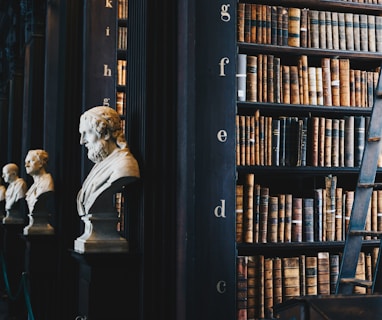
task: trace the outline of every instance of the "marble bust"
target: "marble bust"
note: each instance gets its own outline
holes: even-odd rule
[[[2,169],[2,176],[4,180],[8,185],[6,189],[5,196],[5,207],[6,215],[3,219],[3,224],[24,224],[25,220],[25,214],[24,210],[25,198],[27,189],[27,185],[24,179],[19,176],[19,167],[14,163],[10,163],[5,165]]]
[[[48,153],[44,150],[40,149],[30,150],[25,159],[25,167],[26,171],[33,179],[33,183],[26,193],[26,200],[29,211],[29,224],[24,229],[24,235],[35,233],[40,234],[51,234],[55,232],[49,221],[53,212],[52,204],[53,202],[54,182],[51,174],[46,171],[46,169],[49,157]]]
[[[80,237],[75,240],[75,250],[79,252],[100,251],[126,251],[126,240],[120,237],[116,229],[118,214],[113,201],[114,194],[130,183],[138,179],[140,175],[138,164],[128,147],[121,125],[121,120],[117,112],[112,108],[104,106],[97,106],[88,110],[81,115],[79,128],[80,136],[80,144],[85,146],[88,150],[88,158],[95,163],[82,185],[77,197],[77,210],[85,225],[84,232]]]

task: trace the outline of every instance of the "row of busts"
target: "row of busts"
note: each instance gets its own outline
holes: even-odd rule
[[[53,203],[54,183],[51,174],[46,171],[47,162],[49,157],[47,151],[40,149],[29,151],[25,159],[25,170],[33,179],[33,184],[28,188],[25,180],[19,176],[19,168],[17,164],[13,163],[6,164],[2,169],[2,177],[7,186],[0,185],[0,210],[2,210],[3,218],[2,220],[3,224],[17,224],[26,225],[23,230],[23,235],[36,234],[54,234],[54,229],[51,223],[51,219],[53,215],[54,207]]]

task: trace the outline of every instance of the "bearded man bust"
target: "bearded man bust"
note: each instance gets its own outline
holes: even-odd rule
[[[137,161],[129,149],[121,125],[121,120],[118,114],[113,108],[104,106],[97,106],[86,111],[81,115],[79,128],[80,136],[80,144],[85,146],[88,150],[88,158],[95,163],[82,185],[77,197],[77,210],[85,225],[84,232],[80,237],[75,240],[74,248],[76,252],[127,251],[127,241],[118,234],[117,229],[118,213],[115,206],[114,195],[127,185],[140,177],[139,167]]]

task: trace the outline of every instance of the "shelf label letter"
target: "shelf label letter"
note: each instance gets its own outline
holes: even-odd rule
[[[218,281],[218,282],[216,286],[217,292],[222,294],[226,292],[226,282],[222,280]]]
[[[225,65],[229,63],[229,58],[227,57],[223,57],[220,61],[219,63],[220,67],[220,76],[225,76]]]
[[[113,8],[112,4],[112,0],[105,0],[105,7],[108,8]]]
[[[224,218],[226,217],[225,212],[225,200],[221,199],[221,205],[215,207],[214,211],[214,215],[219,218]]]
[[[110,36],[110,27],[108,27],[110,26],[106,27],[106,36]]]
[[[227,138],[227,134],[226,130],[219,130],[217,134],[217,137],[220,142],[226,142]]]
[[[225,22],[229,22],[230,20],[230,15],[228,11],[228,10],[230,6],[230,4],[223,4],[221,7],[221,20]]]
[[[111,71],[111,69],[107,67],[109,66],[105,64],[104,67],[104,74],[102,75],[109,77],[111,77],[112,76]]]
[[[109,108],[110,105],[109,100],[110,102],[110,98],[103,98],[103,106],[108,106]]]

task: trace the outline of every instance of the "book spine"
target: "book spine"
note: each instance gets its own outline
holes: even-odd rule
[[[338,167],[339,165],[339,119],[332,119],[332,134],[331,153],[331,166],[334,167]]]
[[[353,32],[354,46],[354,50],[356,51],[360,51],[360,23],[359,14],[354,13],[353,16]]]
[[[289,70],[290,72],[290,103],[293,104],[300,104],[299,84],[299,76],[298,67],[296,66],[290,66]]]
[[[237,277],[236,284],[236,291],[237,303],[237,320],[247,320],[247,269],[248,257],[244,256],[238,256],[237,258],[236,267],[237,271],[236,272]]]
[[[264,307],[265,317],[268,318],[272,318],[273,316],[272,308],[273,306],[273,259],[271,258],[265,258],[264,261]]]
[[[332,39],[333,49],[335,50],[339,50],[339,33],[338,18],[338,14],[337,12],[333,12],[331,13],[332,27]]]
[[[312,198],[303,198],[303,240],[306,242],[314,242],[314,199]]]
[[[320,295],[329,295],[330,293],[330,270],[329,253],[327,252],[319,252],[317,256],[317,271],[318,275],[317,280],[317,293]]]
[[[317,257],[311,256],[307,256],[306,259],[306,268],[305,272],[306,278],[306,295],[317,295]]]
[[[345,120],[343,119],[339,119],[339,165],[340,167],[344,167],[345,165]]]
[[[322,72],[322,77],[323,97],[323,102],[325,106],[332,106],[332,98],[331,79],[330,58],[322,58],[321,62]]]
[[[297,8],[289,8],[288,13],[289,13],[288,36],[288,45],[291,46],[296,47],[300,47],[300,35],[301,9]]]
[[[316,241],[323,241],[323,235],[322,237],[323,229],[323,190],[320,188],[314,190],[314,234],[315,232],[314,239]]]
[[[353,21],[353,13],[345,13],[345,29],[346,45],[346,49],[349,50],[354,50],[354,40]]]
[[[291,100],[290,99],[290,66],[282,65],[282,102],[285,104],[289,104]]]
[[[292,240],[292,220],[293,202],[293,198],[292,194],[286,194],[285,197],[285,221],[284,232],[285,230],[284,237],[284,242],[291,242]]]
[[[282,262],[281,258],[277,257],[276,256],[273,260],[273,305],[281,304],[282,300]]]
[[[300,25],[300,47],[304,47],[304,48],[308,47],[308,9],[304,8],[302,10],[301,8]]]
[[[240,42],[244,42],[244,25],[245,7],[245,3],[238,3],[237,6],[237,41]]]
[[[340,105],[343,106],[350,106],[350,63],[349,59],[339,59],[339,72],[340,94]]]
[[[256,297],[257,284],[256,283],[256,266],[255,257],[251,256],[248,256],[247,271],[247,319],[255,319],[256,313],[257,304]]]
[[[332,153],[331,155],[332,149],[332,119],[326,118],[325,121],[325,167],[331,167],[332,163],[331,164],[332,157]]]
[[[340,82],[339,63],[339,59],[335,58],[334,59],[330,59],[330,64],[331,82],[332,102],[333,107],[334,106],[340,106]]]
[[[345,21],[345,14],[339,12],[338,15],[338,25],[339,43],[339,49],[342,50],[346,50],[346,40]]]
[[[244,217],[243,226],[244,238],[244,242],[249,243],[253,243],[253,220],[254,198],[254,174],[250,173],[245,176],[244,195]]]
[[[326,35],[326,49],[333,49],[333,42],[332,23],[332,16],[330,11],[325,11],[325,19],[326,29],[325,27]]]
[[[317,101],[317,105],[324,105],[324,100],[323,95],[324,97],[323,88],[323,80],[322,67],[317,67],[315,68],[316,72],[316,91]]]
[[[325,152],[326,132],[326,120],[324,117],[320,117],[319,120],[319,128],[318,147],[318,166],[322,167],[325,166]]]
[[[278,197],[276,196],[269,196],[269,202],[268,223],[268,231],[267,238],[269,243],[275,243],[277,242],[278,234]]]
[[[283,280],[284,278],[283,286],[283,301],[286,301],[290,299],[295,297],[300,296],[300,276],[299,257],[288,257],[282,258],[283,272]]]
[[[278,225],[277,238],[277,242],[282,243],[284,242],[285,234],[285,194],[279,194],[278,197],[278,222],[277,227]]]
[[[243,216],[244,212],[243,197],[244,196],[243,185],[236,185],[236,242],[238,243],[242,243],[243,241]]]
[[[262,243],[266,243],[267,241],[267,233],[268,217],[269,197],[269,188],[265,187],[261,187],[260,194],[260,210],[259,231],[259,242]]]
[[[355,116],[354,119],[354,166],[358,168],[361,164],[364,149],[365,143],[365,117],[361,116]]]
[[[246,2],[244,9],[244,42],[248,42],[247,43],[251,42],[251,4],[247,3]]]
[[[257,102],[257,56],[247,56],[247,65],[246,86],[246,100],[250,102]]]
[[[376,16],[375,19],[375,27],[376,35],[375,33],[376,45],[376,51],[378,52],[382,52],[382,16]]]
[[[311,128],[311,166],[316,167],[318,166],[319,140],[319,117],[313,116],[312,115]]]
[[[344,240],[343,235],[343,209],[342,205],[343,195],[343,189],[341,188],[336,188],[335,193],[335,205],[336,209],[335,216],[335,239],[336,241],[340,241]]]
[[[375,29],[376,20],[374,15],[369,15],[367,16],[368,20],[368,51],[371,52],[376,52],[376,27]]]
[[[309,104],[312,105],[317,105],[317,91],[316,72],[316,68],[314,67],[310,67],[308,68],[309,82]]]
[[[348,189],[345,193],[345,225],[344,223],[345,231],[345,235],[348,233],[350,218],[352,210],[352,208],[354,200],[354,191],[350,191]]]
[[[326,30],[325,11],[319,11],[319,47],[322,49],[326,49]]]
[[[292,201],[293,201],[292,212],[292,242],[302,242],[302,198],[293,198]]]
[[[280,151],[280,120],[278,119],[272,119],[272,165],[277,166],[281,165],[280,164],[279,149]]]
[[[339,269],[339,260],[340,262],[339,255],[337,254],[331,254],[329,255],[330,271],[330,293],[335,295],[337,282],[338,281]]]
[[[313,48],[319,48],[319,15],[317,10],[309,10],[309,22],[310,42],[310,47]]]
[[[367,19],[367,14],[360,14],[359,16],[360,24],[359,22],[360,36],[360,47],[361,51],[368,51],[368,41],[369,43],[368,36],[368,27],[367,23],[368,23]]]
[[[257,43],[257,15],[256,17],[257,9],[257,5],[255,4],[251,4],[251,14],[250,18],[251,22],[251,37],[250,42],[253,43]]]
[[[247,55],[245,54],[238,54],[237,57],[237,76],[236,74],[237,80],[237,100],[240,101],[246,101],[246,84],[247,64]]]

